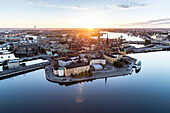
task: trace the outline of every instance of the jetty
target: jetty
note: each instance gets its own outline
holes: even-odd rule
[[[26,66],[21,67],[8,70],[4,71],[1,71],[0,74],[0,78],[3,77],[8,77],[18,74],[26,72],[28,72],[39,69],[43,68],[48,65],[50,64],[49,60],[48,62],[40,63],[32,65]]]

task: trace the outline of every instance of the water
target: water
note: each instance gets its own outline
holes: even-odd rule
[[[111,39],[117,38],[121,38],[120,37],[122,34],[123,38],[127,40],[128,41],[144,41],[142,38],[134,36],[128,36],[127,34],[123,33],[118,33],[112,32],[102,31],[99,33],[108,33],[108,37]],[[99,38],[106,38],[107,38],[107,34],[102,34],[104,35]],[[99,37],[91,37],[93,38],[97,38]]]
[[[166,113],[170,112],[170,106],[169,108],[170,100],[170,71],[169,66],[170,62],[169,58],[170,56],[170,52],[154,52],[156,53],[151,53],[129,54],[142,62],[142,70],[137,74],[134,71],[132,75],[123,76],[108,78],[107,80],[103,79],[94,80],[93,82],[87,82],[70,86],[58,85],[60,84],[50,82],[46,80],[44,68],[33,72],[24,74],[11,78],[5,79],[0,81],[0,113],[45,113],[84,113],[114,113],[112,112],[120,113],[118,112],[125,113]]]

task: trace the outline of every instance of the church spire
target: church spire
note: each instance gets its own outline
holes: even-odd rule
[[[108,34],[107,32],[107,38],[106,42],[107,46],[109,45],[109,41]]]

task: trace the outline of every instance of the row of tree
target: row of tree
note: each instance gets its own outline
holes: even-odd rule
[[[83,72],[82,72],[78,74],[72,74],[71,72],[71,77],[77,78],[90,77],[92,76],[92,74],[91,70]]]

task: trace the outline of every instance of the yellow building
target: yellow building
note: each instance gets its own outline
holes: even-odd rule
[[[65,76],[70,76],[72,74],[78,74],[82,72],[89,71],[90,69],[90,65],[86,64],[79,63],[81,64],[77,64],[66,66],[65,65],[64,69]]]
[[[116,60],[117,62],[117,57],[107,54],[104,54],[104,57],[108,63],[113,64]]]
[[[122,54],[124,56],[126,56],[126,51],[119,51],[121,50],[117,51]]]

